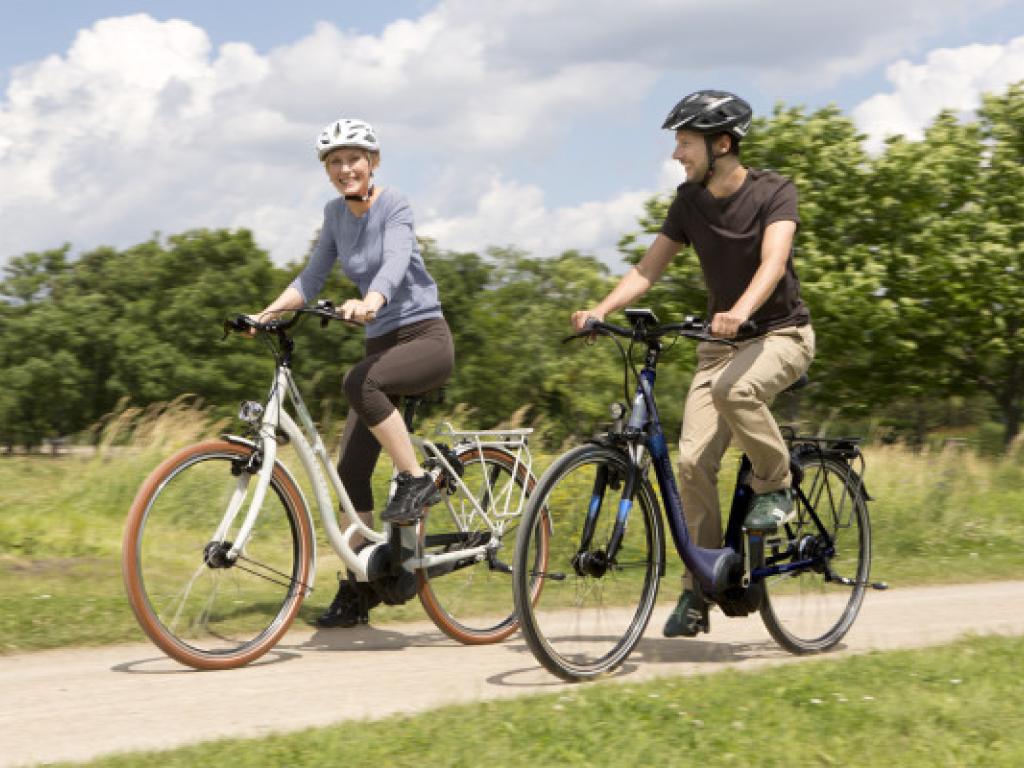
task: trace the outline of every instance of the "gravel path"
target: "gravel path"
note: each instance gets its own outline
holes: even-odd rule
[[[0,656],[0,766],[24,765],[61,760],[83,760],[112,752],[164,748],[226,736],[253,737],[356,718],[382,718],[392,714],[418,712],[448,704],[559,690],[566,686],[539,667],[519,635],[501,645],[467,648],[450,641],[428,622],[343,630],[319,631],[296,629],[277,649],[247,668],[223,672],[196,672],[178,665],[147,644]],[[1024,634],[1024,581],[870,591],[857,621],[836,655],[941,644],[968,633]],[[659,676],[704,674],[728,667],[745,669],[799,661],[774,645],[757,617],[726,619],[719,613],[712,613],[712,633],[695,640],[661,638],[660,629],[671,605],[658,606],[644,639],[618,675],[603,684],[645,680]]]

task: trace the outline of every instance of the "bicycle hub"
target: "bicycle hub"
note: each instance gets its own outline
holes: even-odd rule
[[[226,556],[232,547],[232,542],[220,542],[212,541],[205,546],[204,551],[204,562],[208,567],[216,569],[223,569],[232,567],[235,563]]]
[[[609,563],[606,553],[602,550],[591,552],[580,552],[575,555],[572,561],[575,570],[578,576],[583,577],[587,576],[595,578],[601,578],[607,571]]]

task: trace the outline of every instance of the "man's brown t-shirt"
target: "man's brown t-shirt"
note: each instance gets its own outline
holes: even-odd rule
[[[680,185],[661,230],[662,234],[676,242],[694,247],[699,258],[708,292],[708,319],[718,312],[728,311],[746,290],[760,265],[763,235],[767,226],[776,221],[787,220],[799,223],[796,188],[790,180],[771,171],[748,169],[746,179],[736,192],[724,198],[716,198],[702,185],[690,182]],[[780,328],[805,325],[810,321],[809,311],[801,299],[799,281],[795,273],[791,249],[784,275],[769,298],[750,318],[757,323],[757,335]]]

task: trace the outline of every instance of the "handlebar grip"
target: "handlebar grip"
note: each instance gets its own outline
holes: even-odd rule
[[[626,337],[632,336],[632,331],[628,329],[591,318],[589,318],[585,323],[583,328],[579,331],[562,339],[563,344],[564,343],[581,338],[589,338],[595,335],[603,333],[605,335],[614,334]]]
[[[248,316],[242,314],[238,314],[233,317],[227,318],[223,323],[225,331],[245,332],[253,328],[257,328],[258,324]]]

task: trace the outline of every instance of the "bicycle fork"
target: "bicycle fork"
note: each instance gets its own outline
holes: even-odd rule
[[[641,470],[635,463],[631,463],[623,483],[616,473],[606,464],[602,464],[597,469],[578,550],[572,562],[577,575],[601,578],[609,568],[614,565],[624,537],[628,520],[640,482]],[[614,524],[605,549],[592,549],[593,539],[608,487],[618,488],[621,482],[622,488]]]

